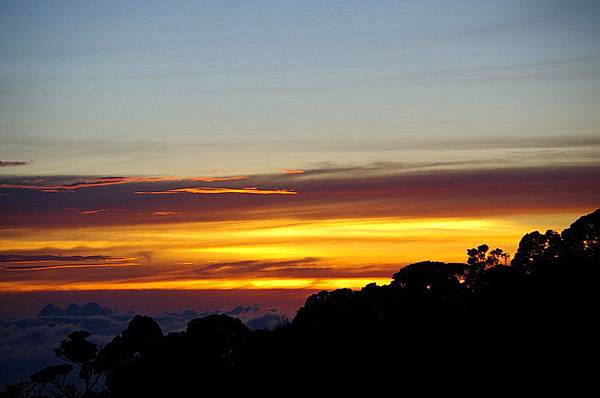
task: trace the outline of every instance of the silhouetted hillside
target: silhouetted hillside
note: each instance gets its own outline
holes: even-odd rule
[[[399,390],[416,385],[424,392],[447,387],[471,389],[480,381],[489,382],[484,393],[520,382],[553,384],[572,379],[571,393],[591,379],[597,348],[598,280],[600,253],[600,209],[578,220],[563,232],[530,233],[524,236],[513,261],[500,249],[490,250],[485,244],[469,250],[467,264],[451,264],[428,261],[410,265],[397,272],[388,286],[370,284],[358,291],[347,289],[320,292],[309,297],[292,321],[271,330],[250,331],[239,319],[217,314],[191,320],[183,332],[165,334],[150,317],[136,316],[124,331],[103,347],[97,347],[88,341],[86,332],[72,332],[57,350],[57,354],[71,364],[47,368],[33,375],[29,381],[10,386],[4,396],[94,396],[127,397],[150,396],[198,396],[215,389],[226,395],[236,392],[263,392],[281,386],[291,391],[326,385],[386,384]],[[66,375],[73,373],[73,366],[78,367],[80,382],[76,387]]]

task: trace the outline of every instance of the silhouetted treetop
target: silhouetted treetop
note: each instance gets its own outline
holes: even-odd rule
[[[483,244],[476,248],[472,248],[467,250],[468,257],[467,262],[470,265],[475,267],[486,268],[494,267],[498,265],[507,265],[510,255],[499,248],[493,250],[488,252],[490,246]]]
[[[391,286],[412,289],[437,289],[441,288],[445,289],[449,288],[453,288],[464,280],[464,275],[469,266],[458,263],[448,263],[428,261],[424,261],[406,266],[392,276]]]
[[[78,364],[85,364],[95,360],[97,349],[96,345],[87,340],[92,335],[86,331],[76,331],[69,334],[67,339],[63,340],[60,344],[60,347],[55,350],[56,355]]]
[[[250,331],[240,319],[222,314],[213,314],[208,316],[191,320],[187,326],[186,333],[189,339],[193,339],[196,343],[209,346],[213,349],[224,351],[231,349],[244,343],[250,334]]]
[[[158,341],[163,337],[163,333],[157,322],[149,316],[144,316],[136,315],[130,322],[128,326],[121,334],[123,345],[127,347],[128,351],[132,353],[138,352],[146,346],[153,344]]]
[[[570,227],[563,231],[561,235],[566,247],[567,253],[575,259],[581,261],[598,262],[600,259],[600,208],[592,213],[584,216],[575,221]]]
[[[600,208],[592,213],[581,217],[572,224],[560,234],[556,231],[548,230],[544,235],[537,231],[526,234],[521,240],[516,254],[512,264],[517,267],[525,268],[530,271],[537,265],[554,265],[572,263],[584,263],[597,264],[600,260]]]
[[[537,231],[526,234],[520,241],[518,249],[512,262],[512,266],[528,268],[540,264],[555,264],[564,258],[565,250],[563,242],[560,234],[552,230],[547,230],[544,235]]]
[[[120,363],[133,357],[136,353],[140,353],[158,343],[163,338],[163,333],[160,327],[156,321],[150,317],[146,316],[137,315],[129,322],[128,327],[102,348],[98,354],[96,361],[96,368],[102,371],[107,371]]]

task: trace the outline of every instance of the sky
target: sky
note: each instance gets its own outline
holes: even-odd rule
[[[533,230],[564,229],[579,216],[600,207],[600,4],[596,1],[281,1],[274,2],[150,1],[3,1],[0,5],[0,301],[7,303],[0,316],[33,315],[46,302],[68,303],[97,298],[101,304],[139,311],[212,310],[239,304],[259,304],[291,311],[312,291],[342,287],[358,288],[370,282],[385,283],[403,265],[422,260],[465,261],[465,249],[484,243],[515,253],[521,235]]]

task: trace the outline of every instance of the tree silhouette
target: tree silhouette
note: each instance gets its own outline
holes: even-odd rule
[[[483,244],[475,248],[468,249],[467,252],[468,257],[467,262],[471,266],[479,268],[489,268],[501,265],[507,265],[510,258],[510,255],[499,248],[493,250],[488,252],[490,246]]]
[[[26,381],[9,385],[4,393],[5,397],[23,398],[30,397],[81,398],[104,397],[107,392],[98,392],[94,390],[102,378],[102,373],[97,371],[95,364],[98,349],[96,345],[87,340],[91,335],[88,331],[76,331],[69,334],[67,338],[63,340],[55,351],[56,355],[69,363],[46,367],[35,373]],[[69,376],[76,365],[79,369],[78,376],[81,381],[81,389]]]
[[[600,208],[592,213],[584,216],[575,221],[571,226],[562,233],[562,239],[565,245],[567,254],[572,260],[588,263],[597,263],[600,259]]]
[[[55,354],[59,357],[78,366],[80,370],[78,376],[83,382],[83,397],[89,396],[100,380],[101,374],[95,371],[95,362],[98,349],[95,344],[87,340],[92,335],[86,331],[75,331],[68,335],[68,338],[62,341],[59,347],[55,350]]]
[[[135,355],[140,353],[159,341],[163,336],[162,330],[155,320],[147,316],[136,315],[130,322],[125,330],[102,348],[98,354],[96,363],[96,367],[106,371],[120,362],[131,358]]]
[[[508,265],[510,255],[499,248],[489,251],[489,246],[486,244],[482,244],[475,248],[468,249],[467,252],[468,257],[467,262],[470,266],[466,275],[466,282],[468,286],[475,287],[482,279],[483,272],[486,270],[492,269],[501,265]]]
[[[73,366],[69,364],[60,364],[62,365],[50,366],[45,368],[33,374],[30,378],[35,390],[39,394],[43,393],[52,396],[77,397],[79,396],[77,388],[74,384],[68,383],[66,379],[68,374],[73,370]]]
[[[560,234],[552,230],[547,230],[545,234],[536,231],[526,234],[520,241],[518,249],[512,262],[513,266],[522,268],[529,272],[537,265],[542,264],[556,264],[564,260],[565,256],[565,246]]]
[[[403,268],[392,276],[392,286],[413,290],[418,290],[422,291],[443,289],[447,290],[456,289],[464,281],[464,277],[467,267],[463,264],[448,264],[441,262],[424,261],[419,263],[411,264]]]

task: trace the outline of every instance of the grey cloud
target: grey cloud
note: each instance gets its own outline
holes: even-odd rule
[[[285,316],[275,310],[269,310],[262,314],[245,322],[248,327],[252,330],[265,329],[273,329],[289,321]]]

